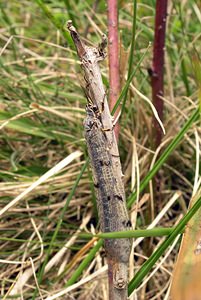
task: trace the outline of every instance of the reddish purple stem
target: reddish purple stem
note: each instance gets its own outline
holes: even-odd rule
[[[109,67],[109,83],[110,87],[109,94],[109,100],[110,112],[113,108],[114,107],[119,95],[120,87],[119,63],[119,59],[118,38],[118,0],[107,0],[108,8],[108,45]],[[114,300],[113,279],[114,266],[112,261],[108,258],[108,269],[109,291],[109,299]],[[119,136],[119,123],[117,122],[114,129],[115,134],[117,141]],[[116,118],[118,114],[119,110],[116,110],[114,117]]]
[[[119,63],[119,59],[118,38],[118,1],[116,0],[108,0],[108,36],[109,44],[108,42],[109,62],[109,73],[110,91],[109,96],[110,110],[112,110],[118,98],[120,90],[120,84]],[[116,138],[118,139],[119,131],[119,123],[117,122],[114,129]],[[119,111],[120,110],[117,110],[114,117],[118,115]]]
[[[152,93],[152,100],[155,107],[162,122],[163,120],[163,100],[159,97],[164,95],[163,81],[164,65],[164,58],[165,36],[166,25],[167,11],[167,6],[168,0],[157,0],[156,3],[155,27],[154,45],[153,56],[153,62],[151,75]],[[154,143],[156,147],[160,145],[162,138],[162,132],[161,128],[158,123],[158,122],[154,117],[153,123]]]

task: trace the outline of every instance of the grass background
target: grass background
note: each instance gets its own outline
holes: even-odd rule
[[[90,169],[88,165],[82,125],[84,117],[86,100],[81,87],[83,83],[80,66],[69,34],[63,29],[66,21],[72,19],[80,33],[90,45],[98,45],[102,31],[107,32],[106,1],[43,1],[39,0],[25,1],[1,1],[0,5],[0,66],[1,70],[0,103],[0,160],[0,204],[3,208],[35,181],[64,158],[78,150],[82,153],[58,173],[39,185],[15,206],[1,216],[0,230],[1,284],[1,296],[5,298],[20,297],[27,299],[45,299],[77,281],[88,278],[100,270],[99,275],[80,287],[74,288],[65,299],[107,299],[107,284],[106,273],[101,273],[102,268],[105,264],[105,256],[101,240],[95,244],[91,235],[74,236],[79,227],[86,233],[98,232],[98,221]],[[154,30],[155,1],[138,1],[137,8],[135,51],[133,69],[137,67],[132,83],[142,95],[136,93],[131,84],[121,122],[121,130],[119,144],[127,197],[131,207],[138,194],[139,180],[150,179],[147,175],[154,156],[152,149],[151,130],[153,112],[148,102],[143,97],[151,98],[150,80],[147,69],[151,67],[152,47],[148,44],[153,41]],[[174,1],[169,2],[166,39],[165,76],[165,117],[163,122],[166,132],[163,140],[162,151],[173,140],[198,106],[198,86],[195,79],[195,68],[192,64],[199,65],[201,8],[197,1]],[[199,164],[198,157],[200,141],[199,121],[192,127],[186,128],[175,151],[169,150],[165,164],[159,165],[160,187],[158,192],[157,213],[150,209],[150,203],[154,202],[150,188],[143,186],[144,191],[138,198],[138,215],[131,209],[131,218],[136,229],[147,227],[167,203],[179,192],[178,200],[171,206],[157,225],[164,227],[173,227],[181,215],[185,213],[195,185],[195,170]],[[178,243],[164,263],[149,281],[137,292],[139,299],[164,299],[178,248]],[[133,1],[119,1],[119,22],[120,36],[122,89],[125,85],[125,74],[127,74],[129,50],[132,34]],[[135,266],[130,265],[131,279],[133,270],[137,271],[157,246],[163,242],[165,237],[155,237],[144,241],[135,248]],[[106,90],[109,90],[107,59],[100,65]],[[71,241],[60,259],[55,256],[69,240]],[[54,265],[46,272],[45,267],[54,256]],[[139,63],[144,54],[143,62]],[[27,278],[22,280],[22,274]],[[23,282],[22,286],[16,285]]]

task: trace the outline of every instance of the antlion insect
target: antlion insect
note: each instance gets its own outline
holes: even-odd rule
[[[70,20],[67,25],[76,46],[79,57],[80,58],[86,84],[87,96],[88,104],[86,108],[86,117],[84,124],[85,137],[90,159],[96,195],[101,231],[106,232],[124,231],[130,229],[131,225],[126,207],[125,194],[122,178],[121,166],[117,144],[113,129],[112,119],[110,113],[107,101],[107,96],[103,85],[98,62],[105,58],[106,37],[104,35],[102,42],[97,48],[85,46],[81,40],[76,30],[72,25]],[[111,299],[119,300],[123,300],[127,299],[128,265],[131,246],[131,240],[127,238],[123,239],[107,239],[104,244],[108,260],[110,289],[109,293]]]

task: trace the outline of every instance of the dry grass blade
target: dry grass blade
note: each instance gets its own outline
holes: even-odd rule
[[[0,216],[1,216],[7,211],[14,206],[21,200],[37,187],[39,185],[45,182],[46,180],[55,175],[60,171],[74,160],[80,157],[83,154],[79,151],[74,151],[76,152],[72,153],[67,157],[61,161],[47,172],[43,175],[36,181],[32,184],[25,190],[8,204],[3,208],[0,211]]]
[[[65,295],[74,290],[91,281],[94,281],[97,277],[97,280],[100,280],[100,275],[104,274],[107,270],[107,266],[102,267],[102,268],[95,272],[91,275],[81,280],[75,284],[71,286],[66,288],[59,292],[51,296],[49,296],[44,300],[53,300]]]
[[[45,273],[47,273],[49,271],[56,265],[60,262],[70,247],[72,245],[73,245],[78,237],[78,235],[85,227],[89,221],[91,217],[91,213],[90,213],[85,217],[84,217],[81,224],[79,228],[74,234],[65,244],[49,261],[45,268]],[[67,261],[65,264],[67,265]]]

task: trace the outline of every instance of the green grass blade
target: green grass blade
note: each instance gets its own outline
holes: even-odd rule
[[[117,232],[101,233],[96,235],[97,237],[105,239],[110,238],[130,238],[149,237],[154,237],[163,236],[171,234],[174,229],[175,228],[155,228],[151,229],[137,230],[133,230]]]
[[[74,14],[72,13],[73,9],[71,8],[70,1],[68,0],[63,0],[65,5],[66,6],[69,17],[72,21],[73,22],[73,26],[76,28],[78,28],[74,17]]]
[[[136,18],[137,4],[137,0],[133,0],[133,14],[132,31],[132,39],[130,51],[129,60],[129,64],[127,78],[130,78],[132,70],[133,64],[134,54],[135,44],[136,26]],[[125,92],[124,100],[122,104],[122,107],[121,112],[123,116],[123,114],[127,97],[128,90],[129,86],[128,86]]]
[[[167,248],[174,240],[180,233],[184,228],[187,223],[193,216],[198,210],[201,206],[201,196],[193,206],[174,229],[172,233],[170,235],[160,246],[151,256],[143,265],[139,271],[136,274],[129,284],[128,289],[128,295],[130,296],[133,291],[139,286],[143,279],[148,273],[157,261]]]
[[[96,254],[102,246],[103,245],[103,241],[101,238],[97,243],[90,251],[83,261],[81,263],[77,269],[75,271],[71,277],[67,282],[65,286],[66,287],[70,286],[71,285],[77,281],[77,280],[84,270],[89,264],[95,256]]]
[[[14,26],[11,25],[13,25],[13,21],[9,18],[11,17],[10,14],[6,13],[6,12],[3,7],[3,3],[2,2],[2,6],[0,2],[0,8],[1,14],[0,16],[4,22],[8,25],[11,36],[12,34],[13,36],[17,34]],[[13,40],[11,45],[12,45],[13,52],[15,59],[17,59],[19,52],[17,48],[17,43]]]
[[[142,56],[141,57],[139,61],[136,66],[136,67],[133,71],[130,76],[127,80],[125,85],[124,86],[124,87],[121,92],[119,97],[111,113],[113,116],[116,111],[122,100],[125,96],[130,84],[138,69],[145,57],[148,52],[149,48],[150,48],[150,44],[149,44],[146,50]]]
[[[13,116],[9,113],[2,111],[0,111],[0,120],[3,123],[8,121],[8,122],[5,126],[5,128],[9,128],[22,133],[43,138],[46,138],[51,140],[55,140],[62,141],[62,140],[66,141],[67,140],[74,141],[76,140],[72,136],[65,134],[67,133],[59,132],[57,131],[55,134],[53,130],[52,130],[46,126],[46,128],[44,128],[45,126],[40,125],[29,118],[25,117],[19,119],[13,120],[8,120],[14,118],[14,114]]]
[[[148,172],[147,176],[143,179],[140,185],[140,192],[142,192],[148,184],[149,182],[154,176],[173,151],[177,146],[180,142],[187,131],[191,126],[197,119],[199,116],[199,110],[198,108],[184,125],[183,127],[177,135],[173,140],[168,146],[154,165],[152,169]],[[136,200],[137,192],[135,191],[129,198],[127,204],[129,208],[130,208],[135,201]]]
[[[53,15],[51,11],[48,7],[44,2],[43,0],[34,0],[42,10],[43,12],[46,16],[57,29],[61,31],[64,37],[67,41],[70,46],[74,49],[74,45],[70,35],[69,32],[64,29],[64,25],[57,17]]]

